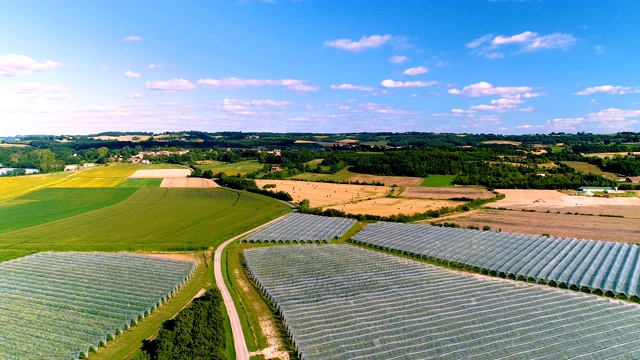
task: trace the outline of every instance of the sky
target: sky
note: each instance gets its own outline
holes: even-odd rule
[[[107,131],[240,131],[349,133],[422,131],[427,132],[519,134],[561,132],[611,133],[621,131],[640,131],[640,2],[635,0],[603,1],[415,0],[382,1],[368,0],[227,0],[191,1],[1,0],[0,5],[0,136],[35,134],[89,134]]]

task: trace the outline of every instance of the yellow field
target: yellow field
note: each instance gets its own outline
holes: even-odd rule
[[[375,199],[339,205],[329,206],[328,208],[344,211],[349,214],[369,214],[383,216],[387,216],[397,214],[413,215],[417,213],[423,213],[432,210],[437,210],[444,207],[455,207],[465,203],[447,200],[419,199],[393,198],[384,197]]]
[[[66,178],[62,177],[58,174],[50,174],[46,175],[36,175],[12,177],[0,177],[0,201],[23,195],[30,192],[62,182],[66,180]]]
[[[126,178],[133,174],[136,170],[140,169],[141,165],[135,164],[123,163],[125,164],[113,164],[106,166],[98,166],[81,171],[74,175],[73,178]]]
[[[55,188],[87,188],[110,187],[114,187],[124,182],[128,178],[117,178],[113,177],[109,178],[78,178],[74,177],[65,181],[51,185],[50,187]]]

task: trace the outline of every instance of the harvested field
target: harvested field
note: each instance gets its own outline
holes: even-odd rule
[[[501,230],[506,232],[539,235],[547,234],[558,237],[581,238],[599,240],[637,243],[640,238],[640,224],[637,219],[579,215],[575,215],[540,212],[528,212],[508,210],[484,209],[452,216],[439,220],[439,222],[452,222],[466,228],[471,225],[481,228],[489,225],[493,231]]]
[[[484,188],[476,187],[407,187],[400,197],[407,198],[436,199],[470,198],[475,199],[486,199],[494,197],[494,194]]]
[[[171,188],[193,188],[216,187],[220,186],[211,179],[199,178],[166,178],[162,180],[160,187]]]
[[[391,187],[381,186],[370,186],[343,184],[324,183],[287,180],[256,180],[257,185],[261,188],[267,184],[275,184],[277,187],[269,190],[284,191],[290,194],[293,198],[295,203],[305,199],[309,199],[312,207],[325,207],[344,204],[354,201],[384,197],[390,191]]]
[[[390,176],[380,176],[364,174],[357,174],[350,177],[347,181],[357,181],[370,183],[374,182],[378,182],[382,183],[387,186],[397,185],[398,186],[419,186],[423,180],[423,178],[419,177]]]
[[[504,145],[509,145],[518,146],[522,144],[523,143],[518,141],[498,140],[487,140],[489,141],[484,141],[481,143],[485,144]]]
[[[109,141],[114,141],[112,140],[121,141],[135,142],[138,141],[145,141],[149,139],[151,137],[148,135],[126,135],[122,136],[101,136],[93,137],[93,139]]]
[[[605,158],[607,157],[612,158],[616,155],[625,156],[631,154],[635,156],[640,155],[640,152],[608,152],[606,153],[593,153],[585,154],[585,156],[593,156],[601,158]]]
[[[640,198],[634,197],[613,197],[609,198],[603,197],[572,196],[553,190],[525,190],[501,189],[497,191],[506,195],[505,199],[487,205],[494,208],[521,209],[567,213],[567,212],[600,215],[615,215],[633,218],[640,218]]]
[[[465,203],[457,201],[443,200],[421,199],[393,198],[384,197],[376,199],[338,205],[327,207],[334,209],[343,211],[350,214],[367,214],[383,216],[387,216],[395,214],[399,214],[412,215],[418,213],[423,213],[430,210],[436,210],[445,207],[455,207]]]
[[[190,169],[150,169],[148,170],[137,170],[136,172],[129,176],[129,178],[185,178],[192,173]]]

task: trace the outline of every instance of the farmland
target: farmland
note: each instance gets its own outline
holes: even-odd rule
[[[419,185],[425,187],[443,187],[452,186],[455,176],[451,175],[430,175],[424,179]]]
[[[401,194],[402,197],[407,198],[438,199],[458,199],[462,198],[475,199],[488,199],[494,197],[494,194],[484,188],[480,187],[426,187],[422,186],[420,187],[408,187]]]
[[[402,197],[396,198],[383,197],[375,199],[329,206],[327,208],[339,210],[349,214],[368,214],[382,216],[387,216],[395,214],[400,214],[411,215],[419,213],[423,213],[432,210],[437,210],[444,207],[455,207],[465,203],[457,201],[426,199],[415,199]]]
[[[180,168],[180,169],[175,168],[173,169],[141,169],[136,171],[128,177],[133,179],[138,178],[185,178],[191,174],[191,169]]]
[[[136,179],[128,178],[127,180],[121,183],[116,186],[118,188],[133,188],[154,187],[160,187],[161,183],[162,183],[163,179]]]
[[[321,181],[336,182],[340,182],[348,180],[350,181],[354,181],[356,180],[351,180],[356,174],[348,170],[348,168],[345,168],[334,174],[304,173],[297,175],[292,178],[293,180],[308,181]]]
[[[548,235],[559,237],[583,238],[608,241],[637,243],[640,238],[640,225],[637,219],[580,215],[554,212],[537,212],[491,209],[480,209],[480,210],[449,216],[435,221],[439,223],[449,222],[457,224],[464,228],[474,226],[481,228],[488,225],[492,230],[523,234]],[[434,222],[430,220],[424,222]]]
[[[123,201],[114,205],[54,222],[30,227],[0,235],[0,249],[39,251],[49,250],[62,251],[106,251],[139,250],[156,251],[205,249],[233,236],[290,211],[288,207],[273,199],[242,192],[219,189],[190,189],[142,188]]]
[[[114,164],[114,165],[94,167],[75,173],[65,181],[52,185],[52,187],[63,188],[84,188],[115,187],[126,181],[127,177],[134,173],[141,165],[136,164]]]
[[[3,325],[0,331],[0,355],[4,358],[70,358],[77,359],[81,356],[88,356],[90,352],[136,323],[170,297],[191,274],[195,266],[194,262],[175,261],[129,254],[81,253],[52,253],[48,252],[0,263],[0,290],[4,296],[0,299],[0,320]],[[28,301],[24,301],[25,294],[29,294]]]
[[[192,188],[215,187],[220,187],[217,183],[210,179],[200,178],[164,178],[159,186],[165,188]]]
[[[423,180],[423,178],[417,177],[393,176],[382,176],[363,174],[356,174],[346,179],[352,182],[358,181],[362,182],[371,183],[375,183],[377,182],[382,183],[387,186],[397,185],[398,186],[419,186]]]
[[[640,332],[635,325],[640,318],[640,310],[637,306],[622,304],[587,295],[522,283],[515,283],[457,272],[402,258],[345,245],[300,245],[287,247],[270,247],[244,250],[247,266],[261,288],[280,310],[299,353],[306,359],[342,358],[359,359],[422,359],[429,358],[448,359],[531,358],[566,359],[578,356],[596,356],[600,358],[639,357]]]
[[[68,174],[55,173],[57,174],[33,175],[17,177],[0,177],[0,201],[15,197],[43,188],[65,181]]]
[[[229,163],[217,161],[202,161],[198,163],[197,167],[203,171],[207,170],[211,170],[215,173],[222,172],[228,175],[234,175],[238,174],[245,175],[262,169],[264,164],[260,164],[257,160],[247,160],[233,163]]]
[[[276,242],[285,243],[294,242],[298,243],[311,242],[326,242],[339,238],[347,232],[357,221],[350,219],[335,218],[295,213],[291,213],[279,219],[272,224],[256,232],[249,235],[242,240],[244,242]]]
[[[616,180],[619,178],[615,174],[608,172],[602,171],[598,166],[590,164],[585,162],[571,161],[562,161],[562,163],[573,168],[578,171],[581,171],[585,173],[592,173],[597,175],[601,175],[605,177],[611,179]]]
[[[116,189],[112,188],[90,189],[44,189],[13,199],[0,202],[0,234],[74,216],[116,204],[124,200],[134,193],[135,189],[131,188]]]

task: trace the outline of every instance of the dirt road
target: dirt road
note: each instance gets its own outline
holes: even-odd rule
[[[215,250],[214,263],[214,270],[215,280],[218,287],[222,294],[223,300],[230,320],[234,342],[234,346],[236,354],[236,359],[241,360],[249,360],[250,358],[246,344],[240,320],[232,298],[229,291],[226,286],[222,272],[221,265],[221,259],[224,248],[231,243],[243,237],[252,232],[269,225],[279,219],[279,218],[260,226],[232,238],[226,241]]]

